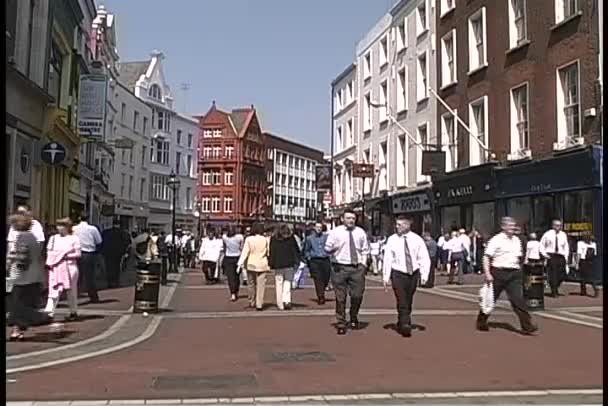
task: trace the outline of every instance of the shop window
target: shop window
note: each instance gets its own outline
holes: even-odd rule
[[[528,197],[522,197],[520,198],[514,198],[507,201],[507,215],[514,218],[517,224],[521,227],[522,235],[527,237],[530,233],[537,230],[531,229],[531,217],[532,213],[531,206],[531,199]]]
[[[442,208],[442,229],[444,233],[450,232],[455,229],[459,229],[461,227],[460,222],[461,224],[460,211],[460,206],[450,206]]]
[[[590,189],[585,191],[573,192],[564,194],[564,214],[563,218],[564,226],[564,230],[572,240],[570,240],[572,247],[584,232],[593,232],[593,193]]]
[[[495,202],[489,202],[487,203],[475,204],[473,207],[473,220],[471,229],[476,229],[481,235],[484,240],[487,240],[492,237],[495,232]],[[469,228],[467,232],[471,231]]]
[[[553,196],[545,195],[541,196],[535,197],[533,201],[533,214],[534,216],[533,231],[542,236],[543,233],[551,228],[552,221],[558,214],[555,209]]]

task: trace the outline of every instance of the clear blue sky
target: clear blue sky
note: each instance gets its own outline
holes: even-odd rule
[[[179,111],[184,109],[184,101],[180,83],[190,83],[187,99],[186,111],[192,114],[206,112],[214,99],[220,108],[228,109],[255,105],[259,113],[262,129],[329,152],[331,121],[331,81],[354,60],[355,45],[383,14],[387,12],[396,0],[119,0],[96,0],[96,4],[105,4],[108,11],[116,15],[119,53],[122,61],[146,60],[153,48],[165,52],[164,68]]]

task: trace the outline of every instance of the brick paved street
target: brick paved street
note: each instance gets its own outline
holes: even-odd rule
[[[536,315],[541,331],[537,337],[519,335],[514,314],[498,308],[492,319],[493,327],[490,333],[475,332],[474,323],[477,306],[473,301],[440,295],[459,290],[470,292],[472,288],[439,287],[431,290],[421,289],[416,297],[414,323],[420,326],[411,339],[404,339],[388,328],[394,320],[394,300],[391,291],[385,293],[379,283],[369,282],[361,318],[365,325],[364,330],[349,332],[348,336],[337,336],[333,327],[333,301],[322,307],[313,302],[314,290],[308,287],[294,292],[294,309],[291,313],[275,311],[272,286],[267,291],[265,312],[246,311],[246,298],[230,304],[225,285],[205,286],[200,283],[200,274],[187,273],[178,281],[171,283],[172,300],[160,318],[134,315],[134,319],[148,322],[149,338],[132,345],[127,341],[123,349],[73,362],[8,374],[7,399],[17,401],[45,400],[178,399],[315,395],[516,391],[560,389],[600,389],[602,382],[602,330],[594,307],[600,302],[589,299],[589,312],[582,305],[579,315],[591,317],[591,326]],[[116,318],[106,317],[95,322],[110,325]],[[564,342],[576,343],[576,348],[564,349]],[[75,333],[74,340],[91,336]],[[597,403],[595,394],[586,400]],[[23,343],[30,352],[33,343]],[[553,396],[555,402],[567,399]]]

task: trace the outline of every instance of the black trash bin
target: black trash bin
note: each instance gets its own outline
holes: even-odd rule
[[[137,267],[133,311],[135,313],[140,313],[144,312],[151,313],[156,313],[159,309],[159,297],[161,273],[161,264],[158,260],[151,262],[139,262]]]
[[[529,264],[524,266],[523,295],[529,310],[532,311],[544,310],[544,291],[545,289],[543,265]]]

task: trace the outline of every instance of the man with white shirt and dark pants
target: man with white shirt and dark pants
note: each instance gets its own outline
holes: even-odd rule
[[[367,260],[370,250],[368,239],[364,230],[356,225],[356,214],[351,210],[346,210],[342,216],[343,225],[330,230],[325,246],[325,251],[332,256],[333,267],[331,277],[336,299],[337,334],[342,335],[346,334],[347,321],[346,316],[346,303],[347,295],[350,295],[350,327],[355,330],[360,328],[358,316],[365,288],[365,277]]]
[[[385,288],[390,279],[396,300],[398,315],[397,330],[403,337],[410,337],[412,328],[411,317],[413,299],[418,283],[425,285],[428,279],[431,266],[431,262],[428,250],[424,241],[420,236],[410,230],[412,221],[400,215],[396,221],[396,233],[388,238],[385,248],[383,266],[383,279]]]
[[[493,283],[494,300],[498,301],[500,295],[505,289],[509,301],[520,322],[523,333],[528,335],[535,332],[539,329],[533,324],[523,296],[523,277],[521,269],[522,246],[520,240],[515,234],[515,221],[509,217],[503,217],[501,221],[501,232],[492,237],[488,243],[483,258],[483,267],[487,283]],[[480,311],[477,320],[477,329],[481,331],[488,331],[488,316]]]
[[[561,231],[562,225],[561,220],[555,219],[552,223],[552,229],[545,232],[540,242],[540,251],[543,257],[547,259],[546,269],[552,297],[559,297],[559,288],[564,277],[566,269],[566,264],[570,251],[567,236],[565,232]]]
[[[81,257],[78,264],[80,275],[83,275],[88,295],[91,303],[98,303],[99,299],[96,282],[96,271],[98,246],[102,244],[103,240],[99,231],[96,227],[87,223],[88,216],[84,214],[80,216],[80,223],[74,228],[74,232],[78,237],[80,241],[81,253]]]

